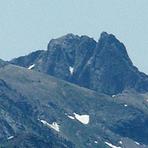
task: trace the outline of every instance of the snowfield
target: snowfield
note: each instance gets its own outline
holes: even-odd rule
[[[71,75],[73,75],[74,69],[74,68],[70,66],[69,69]]]
[[[35,66],[35,64],[32,65],[27,68],[30,70],[34,68]]]
[[[122,148],[120,147],[119,147],[107,142],[105,142],[105,144],[112,148]]]
[[[89,120],[89,115],[81,115],[74,113],[76,119],[83,124],[88,124],[90,119]]]

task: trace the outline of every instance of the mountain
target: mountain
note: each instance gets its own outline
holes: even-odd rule
[[[110,95],[114,95],[123,92],[124,90],[133,89],[139,92],[148,92],[148,76],[143,73],[138,71],[138,70],[133,64],[129,57],[125,47],[114,35],[103,32],[100,37],[99,41],[97,42],[93,39],[87,36],[79,36],[71,34],[66,35],[56,39],[52,39],[49,43],[46,51],[37,51],[26,56],[13,59],[10,63],[21,66],[48,74],[86,88]]]
[[[111,96],[94,91],[56,78],[45,74],[21,67],[2,62],[0,69],[0,119],[1,123],[0,128],[0,143],[1,147],[14,147],[25,148],[29,147],[62,148],[85,148],[89,147],[98,148],[96,147],[103,148],[147,148],[148,146],[148,93],[139,93],[135,91],[125,91],[121,94]]]
[[[127,53],[126,48],[114,35],[103,32],[97,43],[94,39],[84,35],[82,36],[68,34],[59,38],[51,40],[48,45],[47,50],[39,50],[22,57],[16,58],[8,62],[0,61],[0,115],[1,125],[0,144],[3,147],[18,147],[23,147],[79,148],[96,147],[105,148],[148,148],[148,76],[137,69],[133,64]]]

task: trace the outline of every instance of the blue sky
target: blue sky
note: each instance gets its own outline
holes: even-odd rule
[[[140,70],[145,72],[148,74],[148,32],[148,0],[84,0],[5,0],[0,2],[0,58],[7,60],[18,56],[23,55],[35,50],[42,49],[46,49],[47,44],[51,38],[56,38],[65,34],[70,33],[81,35],[85,34],[98,40],[99,36],[102,31],[106,31],[115,35],[118,39],[124,43],[133,62]]]

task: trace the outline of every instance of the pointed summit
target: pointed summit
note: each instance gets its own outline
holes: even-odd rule
[[[123,58],[132,64],[132,63],[128,55],[126,48],[123,43],[118,40],[113,34],[109,34],[106,32],[102,32],[100,36],[100,38],[97,45],[96,50],[98,51],[96,51],[97,53],[96,54],[100,53],[99,54],[101,53],[99,52],[104,52],[105,55],[106,53],[107,51],[109,55],[110,53],[110,56],[117,56],[121,58]]]
[[[140,87],[138,88],[141,88],[139,81],[141,81],[141,79],[143,79],[138,70],[133,64],[130,59],[127,52],[126,48],[114,35],[103,32],[101,35],[99,40],[96,46],[92,60],[91,66],[89,68],[89,76],[90,80],[89,84],[90,84],[89,88],[105,93],[110,95],[119,93],[126,89],[132,88],[135,89],[135,87],[138,91],[137,84],[138,82]],[[148,82],[145,88],[143,86],[143,90],[148,90]]]
[[[108,33],[104,31],[104,32],[101,33],[100,38],[106,38],[110,35]]]
[[[110,42],[117,41],[116,37],[112,34],[110,34],[106,32],[102,32],[100,36],[99,42],[100,41],[105,40],[109,42],[110,40]]]
[[[114,35],[103,32],[101,35],[99,40],[94,51],[93,55],[90,60],[91,61],[89,65],[85,66],[85,69],[83,69],[81,74],[78,78],[77,80],[77,84],[81,85],[100,92],[111,95],[119,93],[126,89],[135,89],[138,91],[147,91],[148,89],[148,78],[147,76],[143,76],[133,64],[128,55],[126,48]],[[146,82],[143,82],[143,78],[144,80]],[[142,84],[145,83],[147,84]]]

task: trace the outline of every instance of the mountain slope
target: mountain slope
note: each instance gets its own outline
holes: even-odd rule
[[[0,123],[1,121],[0,128],[0,146],[4,147],[8,147],[12,148],[16,147],[22,148],[27,147],[38,148],[43,147],[47,148],[52,147],[58,148],[61,147],[65,148],[74,147],[72,143],[71,143],[67,140],[61,137],[59,137],[49,129],[44,128],[39,122],[37,122],[36,116],[34,111],[33,110],[33,104],[29,104],[31,103],[27,101],[27,98],[20,93],[19,90],[16,90],[6,83],[6,81],[0,78]],[[9,66],[6,62],[0,69],[1,70],[8,66]],[[17,70],[14,67],[13,71]]]
[[[16,58],[11,61],[11,63],[19,66],[26,67],[27,68],[38,60],[38,58],[45,52],[43,50],[39,50],[34,52],[33,52],[28,55],[19,57],[20,58]]]
[[[143,73],[139,72],[137,68],[133,64],[130,59],[128,55],[125,47],[120,41],[116,39],[114,35],[103,32],[98,42],[86,36],[79,36],[71,34],[61,37],[57,39],[54,39],[49,42],[47,50],[36,56],[36,60],[32,60],[26,56],[24,61],[24,58],[19,58],[13,59],[10,63],[27,67],[31,66],[30,69],[42,72],[56,77],[79,85],[96,91],[111,95],[117,94],[127,89],[133,89],[139,92],[148,92],[148,76]],[[25,63],[26,60],[28,64],[24,64]]]
[[[112,97],[102,94],[97,93],[94,91],[77,86],[44,74],[23,68],[9,64],[7,64],[0,68],[0,85],[1,89],[0,104],[0,116],[2,123],[0,128],[2,132],[0,136],[0,144],[5,146],[16,145],[22,141],[21,139],[26,139],[21,143],[23,147],[31,146],[37,147],[35,142],[39,142],[38,146],[43,144],[44,147],[49,146],[56,148],[57,147],[73,147],[80,148],[93,147],[108,148],[110,144],[117,146],[128,148],[137,148],[147,147],[148,143],[147,136],[148,138],[148,109],[147,94],[139,94],[136,92],[128,92]]]

